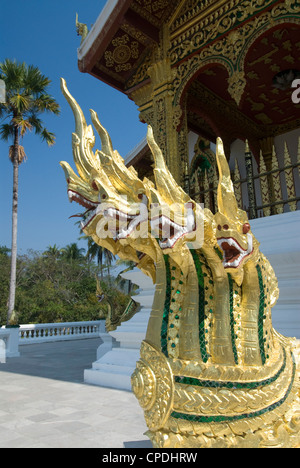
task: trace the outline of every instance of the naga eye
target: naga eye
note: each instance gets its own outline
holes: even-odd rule
[[[226,223],[223,227],[224,230],[228,230],[229,228],[229,227]]]
[[[106,194],[103,193],[101,197],[102,199],[106,199],[107,195],[106,197]]]
[[[243,226],[243,234],[247,234],[250,230],[250,225],[249,223],[245,223]]]

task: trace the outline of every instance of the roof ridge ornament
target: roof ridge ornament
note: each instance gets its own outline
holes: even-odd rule
[[[78,13],[76,13],[76,23],[75,21],[76,27],[77,35],[82,37],[81,40],[81,45],[87,36],[89,32],[87,25],[78,21]]]

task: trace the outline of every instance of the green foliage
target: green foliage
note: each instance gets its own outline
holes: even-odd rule
[[[96,279],[99,273],[99,267],[87,257],[83,255],[83,250],[79,249],[76,244],[72,244],[60,250],[56,245],[50,246],[44,253],[30,252],[26,255],[19,256],[17,262],[17,281],[15,310],[17,314],[19,324],[26,323],[40,323],[91,320],[96,320],[106,317],[107,305],[99,303],[96,294]],[[0,321],[3,325],[6,319],[8,292],[9,294],[9,280],[10,262],[9,249],[0,246]],[[115,281],[105,278],[100,282],[103,289],[121,305],[119,306],[125,309],[130,297],[122,292]]]

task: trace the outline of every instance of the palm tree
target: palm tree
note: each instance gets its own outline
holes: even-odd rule
[[[115,257],[112,252],[105,248],[95,243],[90,237],[86,236],[82,236],[81,238],[86,238],[88,243],[87,256],[89,261],[96,259],[97,264],[100,269],[100,276],[103,280],[103,270],[106,265],[109,279],[110,277],[110,267],[115,259]]]
[[[39,68],[7,59],[2,63],[0,63],[0,79],[4,80],[6,89],[6,102],[0,104],[0,117],[8,121],[0,125],[0,138],[6,141],[12,140],[12,145],[9,151],[9,156],[13,166],[13,195],[12,218],[11,269],[9,298],[8,303],[7,322],[8,324],[14,310],[15,301],[16,279],[17,243],[18,191],[18,184],[19,166],[25,158],[24,148],[20,144],[20,140],[29,131],[33,130],[51,147],[55,141],[55,136],[45,128],[39,116],[45,112],[59,114],[59,104],[47,92],[47,88],[51,82],[46,76],[42,75]]]
[[[54,246],[49,245],[47,248],[47,250],[43,252],[43,256],[47,258],[51,258],[57,260],[61,255],[62,254],[61,249],[58,248],[56,244],[52,245]]]
[[[79,260],[84,258],[84,254],[85,250],[84,248],[79,248],[77,244],[76,243],[72,243],[61,249],[62,255],[65,259],[70,260],[71,262],[74,260]]]
[[[117,277],[117,284],[123,289],[125,289],[125,285],[127,285],[127,294],[129,295],[131,292],[133,288],[133,284],[132,284],[131,280],[124,279],[122,276],[122,273],[125,273],[129,271],[133,270],[136,265],[135,261],[130,260],[126,260],[118,259],[116,263],[117,266],[121,265],[127,267],[119,273]]]

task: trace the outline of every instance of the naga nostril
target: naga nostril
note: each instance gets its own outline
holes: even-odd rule
[[[94,190],[97,191],[98,191],[98,187],[96,182],[94,180],[91,185]]]
[[[226,223],[223,227],[224,230],[228,230],[229,228],[229,227]]]
[[[221,232],[222,228],[221,225],[218,225],[218,230],[220,230]]]

